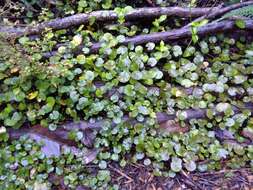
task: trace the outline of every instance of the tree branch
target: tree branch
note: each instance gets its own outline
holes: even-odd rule
[[[145,44],[149,42],[158,43],[161,41],[168,42],[170,41],[174,41],[179,39],[190,38],[192,35],[190,28],[179,28],[181,29],[177,29],[165,32],[159,32],[148,34],[144,34],[129,38],[126,38],[124,42],[120,43],[117,44],[119,45],[123,45],[127,46],[129,44],[138,45]],[[234,29],[235,29],[239,28],[235,25],[235,21],[234,21],[227,20],[215,23],[211,23],[198,28],[198,36],[202,36],[224,32],[229,32]],[[100,48],[101,48],[103,43],[99,42],[93,44],[90,48],[90,53],[98,53]],[[253,30],[253,20],[244,20],[245,24],[245,30]],[[43,54],[43,58],[48,58],[57,54],[57,51],[51,51],[53,52],[48,52]],[[76,54],[78,54],[82,53],[82,50],[84,46],[79,46],[81,47],[76,48],[74,52]]]
[[[192,36],[191,30],[187,29],[176,29],[171,31],[165,32],[161,32],[141,35],[130,38],[128,38],[121,44],[119,45],[127,45],[130,43],[134,45],[138,45],[145,44],[149,42],[160,43],[158,42],[163,41],[167,42],[171,40],[175,40],[184,38],[188,38]],[[202,27],[198,27],[198,35],[200,36],[204,36],[204,35],[230,31],[238,27],[235,25],[235,21],[222,21],[224,22],[212,23],[208,24]],[[91,46],[91,52],[93,53],[98,52],[99,48],[101,47],[101,43],[96,43]],[[245,20],[245,29],[253,29],[253,21],[251,20]]]
[[[22,27],[16,28],[5,26],[0,26],[0,33],[2,32],[7,34],[10,36],[19,37],[24,35],[28,35],[39,34],[47,28],[50,28],[54,30],[66,29],[73,26],[77,26],[83,24],[87,24],[91,18],[95,18],[97,21],[102,22],[115,21],[119,18],[116,12],[112,10],[101,10],[99,11],[95,11],[88,13],[83,13],[70,16],[62,18],[53,19],[53,20],[41,23],[35,26]],[[235,4],[221,9],[220,7],[202,8],[193,8],[171,7],[148,7],[135,9],[125,15],[125,20],[128,21],[140,19],[146,19],[158,17],[162,15],[183,17],[184,18],[195,18],[202,19],[205,17],[211,19],[222,15],[232,10],[245,6],[253,4],[253,0],[241,3]]]
[[[101,22],[115,21],[119,18],[116,12],[112,10],[101,10],[99,11],[94,11],[89,13],[85,13],[77,14],[70,16],[62,18],[53,19],[53,20],[41,23],[36,26],[30,26],[22,28],[1,27],[0,32],[10,33],[18,36],[27,35],[38,34],[45,30],[46,28],[50,28],[54,30],[66,29],[70,27],[77,26],[83,24],[87,24],[91,18],[96,18],[96,21]],[[171,7],[152,7],[150,8],[147,7],[135,9],[125,15],[125,20],[128,21],[140,19],[146,19],[158,17],[162,15],[172,16],[176,16],[185,18],[195,18],[206,14],[211,8],[193,8]]]

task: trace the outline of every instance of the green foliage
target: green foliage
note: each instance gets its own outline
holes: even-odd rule
[[[64,176],[64,183],[73,190],[79,185],[85,185],[93,189],[109,189],[111,178],[108,165],[111,161],[118,162],[123,168],[129,162],[139,162],[152,167],[155,175],[173,177],[182,170],[186,170],[190,172],[220,169],[222,160],[226,159],[228,163],[227,167],[234,168],[249,164],[253,158],[253,150],[252,145],[241,146],[238,142],[244,142],[245,138],[241,134],[242,128],[252,131],[252,117],[249,110],[243,108],[244,103],[252,102],[253,88],[252,72],[253,48],[251,43],[243,38],[235,39],[221,35],[200,39],[197,34],[198,28],[209,22],[205,20],[191,23],[193,44],[187,46],[183,41],[176,44],[161,42],[156,44],[151,42],[144,45],[118,45],[129,37],[138,34],[145,34],[168,29],[166,16],[152,20],[152,24],[145,26],[124,26],[125,15],[133,9],[121,1],[112,4],[112,0],[94,1],[79,0],[76,5],[71,1],[64,3],[57,2],[55,6],[59,15],[64,15],[100,9],[113,9],[118,16],[118,23],[112,26],[98,27],[96,21],[92,18],[87,26],[80,26],[57,31],[45,30],[40,37],[33,39],[26,37],[19,38],[15,46],[3,37],[0,38],[0,139],[1,143],[0,160],[0,189],[31,189],[35,187],[48,189],[54,184],[48,183],[49,173],[55,173],[59,176]],[[75,156],[67,151],[63,151],[60,158],[46,158],[40,150],[41,146],[25,138],[7,144],[8,136],[6,132],[9,128],[17,128],[27,123],[31,125],[39,124],[53,131],[60,127],[62,123],[71,120],[77,121],[84,120],[92,122],[102,119],[106,121],[101,123],[102,129],[96,136],[95,145],[100,151],[94,163],[98,165],[99,171],[95,174],[87,173],[82,156]],[[156,117],[157,112],[164,112],[177,115],[174,122],[182,130],[186,129],[185,133],[175,132],[162,133]],[[217,129],[230,133],[234,138],[235,143],[231,142],[222,143],[216,135]],[[82,132],[77,130],[71,130],[68,138],[77,142],[79,146],[84,148],[80,141],[86,135]],[[195,118],[189,120],[190,113],[186,109],[207,109],[200,114],[207,116],[201,119]],[[49,9],[44,9],[39,16],[39,21],[48,20],[55,16]],[[95,40],[101,42],[102,46],[97,53],[90,53],[90,47]],[[45,52],[49,52],[55,49],[57,53],[46,60],[43,56]],[[244,23],[236,21],[238,28],[244,28]],[[74,53],[81,45],[85,46],[75,54]],[[242,108],[241,110],[233,111],[235,107]],[[209,160],[205,163],[199,163],[200,160]],[[158,4],[167,4],[160,0]],[[126,122],[126,115],[131,119]],[[176,27],[172,23],[169,27]],[[196,3],[191,0],[192,6]],[[62,44],[55,48],[58,43]]]
[[[127,6],[123,8],[116,7],[114,10],[115,14],[116,12],[118,17],[118,21],[121,25],[122,24],[125,22],[125,18],[124,18],[126,14],[132,11],[134,9],[130,6]]]
[[[249,6],[245,6],[231,11],[223,15],[221,19],[223,19],[235,17],[244,17],[253,18],[253,5],[247,5]]]
[[[192,21],[191,26],[192,40],[195,44],[198,40],[199,39],[197,33],[198,27],[200,27],[205,25],[209,22],[208,21],[207,19],[203,19],[203,20],[193,22]]]
[[[71,189],[76,189],[76,185],[85,185],[91,188],[102,189],[109,186],[110,178],[110,172],[106,170],[100,170],[96,173],[90,173],[84,168],[85,166],[82,155],[73,156],[73,155],[70,151],[66,149],[62,152],[61,157],[46,157],[44,153],[41,150],[42,144],[36,143],[27,137],[24,136],[17,141],[13,141],[9,144],[5,143],[1,143],[0,158],[0,189],[39,189],[48,190],[53,188],[53,186],[59,184],[59,180],[64,175],[64,184]],[[52,174],[54,174],[55,178],[52,178]]]
[[[243,29],[245,28],[245,22],[242,20],[236,20],[236,22],[235,23],[238,28]]]

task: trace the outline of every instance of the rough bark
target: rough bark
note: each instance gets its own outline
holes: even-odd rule
[[[233,4],[227,7],[225,7],[221,9],[219,8],[220,9],[216,9],[216,11],[214,11],[209,14],[208,14],[206,18],[209,19],[214,19],[218,17],[220,17],[227,13],[231,11],[245,6],[252,5],[253,3],[253,1],[251,0],[252,1],[240,2],[242,3]]]
[[[118,17],[114,10],[102,10],[100,11],[94,11],[89,13],[85,13],[77,14],[70,16],[62,18],[53,19],[53,20],[41,23],[36,26],[32,26],[21,28],[1,27],[0,32],[10,33],[15,34],[15,36],[38,34],[45,30],[47,28],[51,28],[54,30],[66,29],[70,27],[77,26],[83,24],[87,24],[91,18],[96,18],[96,22],[100,22],[117,21]],[[171,7],[152,7],[150,8],[147,7],[135,9],[125,15],[125,20],[128,21],[140,19],[146,19],[158,17],[162,15],[172,16],[176,16],[184,18],[194,18],[199,17],[206,14],[211,8],[193,8]]]
[[[184,18],[198,18],[197,20],[205,18],[210,19],[214,19],[212,18],[218,17],[232,10],[245,6],[253,4],[253,1],[249,1],[241,3],[235,4],[224,8],[219,7],[203,8],[193,8],[171,7],[153,7],[147,8],[149,7],[135,9],[125,15],[125,19],[128,21],[140,19],[146,19],[158,17],[162,15],[183,17]],[[113,21],[117,20],[118,18],[117,14],[112,10],[102,10],[100,11],[95,11],[88,13],[83,13],[70,16],[62,18],[53,19],[53,20],[41,23],[36,26],[32,26],[16,28],[8,27],[4,26],[0,27],[0,31],[8,34],[9,35],[13,35],[17,37],[19,36],[26,35],[39,34],[47,28],[51,28],[55,30],[65,29],[73,26],[77,26],[81,24],[87,24],[91,18],[96,18],[96,21],[100,22],[104,22]]]

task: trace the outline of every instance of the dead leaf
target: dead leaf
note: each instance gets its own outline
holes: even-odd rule
[[[94,150],[90,150],[85,154],[84,159],[86,164],[90,163],[96,159],[97,155],[99,152],[99,150],[97,149],[92,149]]]
[[[244,137],[248,138],[253,141],[253,132],[246,128],[244,128],[241,133]]]
[[[161,132],[170,133],[184,133],[189,131],[189,125],[185,124],[187,125],[183,127],[180,126],[180,123],[174,120],[168,120],[168,121],[161,123],[160,126]]]

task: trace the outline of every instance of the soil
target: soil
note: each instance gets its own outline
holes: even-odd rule
[[[157,177],[152,174],[152,170],[144,165],[138,164],[133,164],[126,166],[123,170],[114,163],[110,168],[112,176],[112,183],[120,185],[120,190],[185,190],[189,189],[194,190],[253,190],[253,171],[249,168],[243,168],[236,170],[231,170],[225,169],[218,171],[209,172],[203,173],[192,173],[182,172],[173,178]]]

